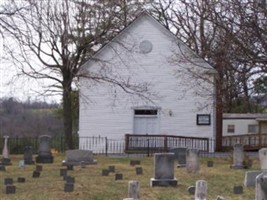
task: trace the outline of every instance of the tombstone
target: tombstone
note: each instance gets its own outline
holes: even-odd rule
[[[74,188],[74,184],[72,183],[65,183],[64,188],[64,192],[73,192]]]
[[[235,169],[243,169],[244,167],[244,154],[243,145],[241,144],[236,144],[234,145],[233,158],[233,163],[232,168]]]
[[[12,185],[13,183],[13,179],[11,178],[5,178],[4,181],[4,185]]]
[[[260,162],[261,170],[267,170],[267,148],[262,148],[258,151],[259,155],[259,158]]]
[[[9,136],[4,136],[4,146],[2,152],[2,156],[1,163],[4,165],[11,165],[10,157],[9,156],[8,141]]]
[[[22,183],[26,182],[26,179],[23,177],[18,177],[17,181],[18,183]]]
[[[194,195],[195,193],[195,186],[190,186],[187,188],[187,192],[188,191],[190,195]]]
[[[217,200],[223,200],[226,199],[222,196],[219,196],[219,194],[216,199]]]
[[[66,154],[66,159],[63,161],[62,162],[63,165],[80,165],[82,161],[86,165],[97,164],[97,161],[93,159],[93,152],[90,150],[67,150],[65,154]]]
[[[131,166],[140,165],[141,164],[140,160],[130,160],[130,164]]]
[[[53,163],[53,157],[51,151],[50,141],[51,137],[47,135],[43,135],[39,137],[39,143],[38,156],[36,158],[36,163]]]
[[[5,165],[0,164],[0,171],[6,171],[5,166]]]
[[[115,180],[122,180],[123,178],[123,174],[121,173],[116,173],[115,176]]]
[[[102,169],[102,176],[108,176],[109,174],[109,170],[107,169]]]
[[[33,160],[32,151],[32,147],[30,146],[26,146],[24,149],[24,160],[25,164],[30,165],[35,163]]]
[[[172,149],[169,151],[175,154],[175,159],[178,160],[178,164],[177,167],[185,167],[186,165],[186,154],[187,148],[176,148]]]
[[[151,178],[150,181],[150,185],[151,187],[158,186],[177,186],[177,180],[174,176],[174,153],[155,153],[154,156],[154,178]]]
[[[207,167],[213,167],[213,163],[214,165],[213,161],[209,160],[211,161],[207,161]]]
[[[40,165],[36,165],[36,171],[37,171],[41,172],[43,169],[44,168]]]
[[[63,168],[61,169],[60,170],[60,176],[64,176],[62,177],[67,176],[67,169]]]
[[[248,171],[245,173],[244,186],[247,187],[255,187],[256,179],[257,176],[263,172],[261,171]]]
[[[197,182],[196,180],[195,193],[195,200],[206,200],[208,186],[206,181],[204,180],[198,180]]]
[[[20,167],[18,168],[24,169],[25,167],[25,161],[24,160],[20,160],[18,166]]]
[[[33,173],[32,177],[35,178],[39,178],[40,176],[40,171],[35,171],[37,170],[33,171]]]
[[[75,183],[75,178],[71,176],[65,176],[65,181],[68,183]]]
[[[186,154],[186,168],[188,173],[196,173],[198,172],[200,168],[199,157],[199,151],[196,149],[187,149]]]
[[[108,169],[110,173],[115,173],[115,166],[108,166]]]
[[[135,168],[136,172],[136,175],[142,175],[143,174],[143,170],[142,167],[137,167]]]
[[[73,170],[74,169],[73,165],[67,165],[67,170]]]
[[[140,188],[139,183],[138,181],[132,180],[133,181],[129,181],[128,184],[128,198],[132,198],[137,200],[137,199],[141,198],[139,196],[139,192]]]
[[[267,172],[264,172],[260,174],[256,177],[255,196],[255,200],[263,200],[267,199]]]
[[[80,164],[81,168],[85,168],[86,166],[86,165],[85,161],[81,161]]]
[[[233,193],[236,194],[243,194],[243,187],[241,186],[234,186],[233,189]]]
[[[16,192],[16,186],[12,185],[6,185],[6,194],[15,194]]]

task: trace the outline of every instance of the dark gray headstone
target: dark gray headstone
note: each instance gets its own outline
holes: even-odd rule
[[[33,171],[33,173],[32,177],[35,178],[39,178],[40,176],[40,171],[35,171],[37,170]]]
[[[119,173],[116,173],[115,176],[115,180],[122,180],[123,178],[123,174]]]
[[[5,178],[4,181],[4,185],[12,185],[13,183],[13,179],[11,178]]]
[[[6,171],[5,165],[0,164],[0,171]]]
[[[109,166],[108,169],[110,173],[115,173],[115,166]]]
[[[178,163],[177,167],[185,167],[186,165],[186,152],[187,148],[173,148],[175,149],[171,149],[170,152],[174,153],[175,157],[175,158],[178,162]]]
[[[74,188],[74,184],[72,183],[65,183],[64,188],[64,192],[73,192]]]
[[[213,161],[207,161],[207,167],[213,167],[214,164]]]
[[[141,167],[137,167],[135,168],[136,172],[136,175],[142,175],[143,173],[143,168]]]
[[[261,171],[248,171],[245,173],[244,186],[249,187],[255,187],[256,179],[257,176],[263,172]]]
[[[43,169],[44,168],[40,165],[36,165],[36,171],[37,171],[41,172]]]
[[[6,194],[15,194],[16,192],[16,186],[12,185],[6,185]]]
[[[50,143],[51,137],[47,135],[43,135],[39,137],[39,143],[38,156],[36,158],[36,162],[39,163],[53,163],[53,157],[51,151],[51,145]]]
[[[33,161],[32,148],[31,146],[26,146],[24,149],[24,159],[23,157],[25,164],[32,164],[36,163]]]
[[[67,174],[67,169],[63,168],[61,168],[60,171],[60,176],[66,176]]]
[[[187,192],[188,191],[190,195],[194,195],[195,193],[195,186],[190,186],[187,188]]]
[[[75,178],[71,176],[65,176],[65,181],[68,183],[75,183]]]
[[[63,162],[63,165],[81,165],[81,162],[86,165],[97,164],[97,162],[93,157],[93,152],[89,150],[81,150],[75,149],[77,150],[68,150],[65,152],[66,158]]]
[[[236,194],[243,194],[243,186],[234,186],[233,189],[233,193]]]
[[[130,164],[131,166],[140,165],[141,161],[140,163],[140,160],[130,160]]]
[[[17,182],[22,183],[26,182],[26,179],[23,177],[18,177]]]
[[[74,168],[74,166],[72,165],[65,165],[67,166],[67,170],[73,170]]]
[[[108,176],[109,174],[109,170],[107,169],[102,169],[102,176]]]

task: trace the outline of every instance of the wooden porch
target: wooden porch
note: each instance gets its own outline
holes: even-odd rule
[[[260,134],[246,134],[242,135],[226,136],[223,137],[222,146],[225,148],[230,148],[236,144],[239,143],[244,145],[244,150],[248,151],[259,150],[260,148],[267,147],[267,133],[262,133]]]

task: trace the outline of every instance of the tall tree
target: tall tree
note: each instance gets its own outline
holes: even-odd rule
[[[16,15],[0,18],[0,25],[4,33],[5,38],[12,42],[5,46],[5,50],[10,59],[17,68],[20,73],[34,79],[45,79],[49,80],[51,84],[46,88],[45,93],[48,94],[61,93],[63,97],[63,109],[64,131],[66,139],[66,148],[70,149],[74,148],[73,141],[73,136],[72,93],[73,88],[80,75],[96,81],[106,81],[124,88],[126,92],[136,93],[140,96],[140,91],[146,91],[141,84],[132,84],[127,81],[106,76],[104,77],[99,74],[83,74],[80,69],[83,63],[92,57],[99,46],[105,43],[123,28],[127,19],[125,16],[129,8],[125,9],[126,4],[125,1],[91,0],[58,0],[60,1],[48,0],[43,1],[37,0],[21,0],[23,1],[9,0],[8,6],[14,8],[25,7],[28,9],[18,10]]]

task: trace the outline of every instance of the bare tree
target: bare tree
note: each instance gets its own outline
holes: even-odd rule
[[[122,88],[127,92],[135,93],[139,94],[145,90],[142,85],[132,84],[123,80],[119,80],[114,77],[104,76],[100,74],[84,74],[79,71],[83,63],[92,57],[99,46],[104,44],[124,27],[127,22],[126,16],[130,6],[124,1],[112,1],[102,0],[98,1],[84,0],[61,0],[57,1],[51,0],[42,1],[36,0],[28,0],[20,1],[10,0],[8,6],[18,8],[23,5],[28,9],[18,10],[16,15],[0,18],[0,25],[5,34],[6,39],[13,40],[5,48],[13,63],[22,74],[34,79],[49,79],[51,84],[44,90],[47,95],[61,92],[63,99],[63,108],[64,130],[66,141],[66,148],[73,149],[72,102],[71,93],[80,76],[86,77],[92,80],[99,81],[106,81]]]

